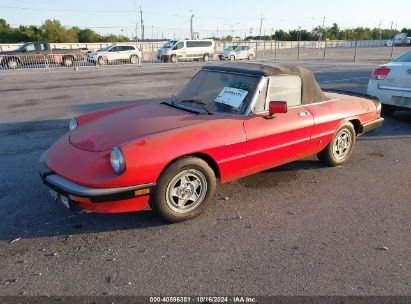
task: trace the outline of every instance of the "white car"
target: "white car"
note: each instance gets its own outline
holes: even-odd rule
[[[87,59],[88,61],[96,63],[100,65],[104,65],[113,62],[129,62],[133,64],[140,64],[141,59],[142,55],[141,51],[137,47],[130,45],[110,45],[99,50],[95,52],[87,53]]]
[[[253,60],[255,57],[255,53],[254,49],[249,46],[245,45],[233,45],[229,47],[228,47],[222,51],[219,55],[219,59],[222,60],[237,60],[244,59]]]
[[[372,73],[368,86],[367,93],[372,96],[378,98],[383,105],[383,110],[387,115],[398,109],[407,109],[411,110],[411,51],[409,51],[392,62],[377,67]]]

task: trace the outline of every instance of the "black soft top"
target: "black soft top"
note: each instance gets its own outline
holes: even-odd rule
[[[308,104],[316,102],[325,101],[329,99],[320,88],[312,72],[304,68],[298,67],[291,65],[268,64],[248,63],[227,63],[225,64],[212,64],[206,65],[201,69],[206,70],[246,74],[256,76],[266,77],[280,75],[298,75],[302,80],[302,104]]]

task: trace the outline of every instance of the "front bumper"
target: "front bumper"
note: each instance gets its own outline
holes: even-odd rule
[[[94,212],[107,213],[112,213],[129,212],[142,210],[146,207],[150,195],[154,190],[156,183],[145,184],[111,188],[96,188],[83,186],[72,182],[56,174],[43,162],[39,165],[39,174],[44,184],[62,196],[68,198],[71,206],[76,204],[80,207]]]

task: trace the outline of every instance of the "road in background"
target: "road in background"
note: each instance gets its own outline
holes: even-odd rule
[[[35,171],[40,154],[66,132],[69,118],[79,114],[116,105],[167,97],[178,92],[201,67],[202,63],[185,63],[178,66],[168,64],[142,67],[126,66],[95,70],[42,72],[10,71],[0,74],[0,173],[0,282],[2,295],[244,295],[410,295],[411,270],[410,265],[410,223],[411,165],[409,153],[411,149],[411,112],[398,112],[380,129],[358,141],[351,161],[343,167],[326,168],[313,157],[259,173],[221,186],[214,204],[206,214],[192,221],[171,225],[159,220],[151,210],[137,213],[108,215],[73,213],[48,201],[46,191]],[[364,93],[373,64],[319,63],[303,63],[315,72],[319,83],[326,88],[341,88]]]

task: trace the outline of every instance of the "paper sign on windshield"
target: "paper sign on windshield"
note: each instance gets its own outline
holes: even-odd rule
[[[222,91],[220,93],[215,100],[215,102],[216,102],[229,105],[236,108],[239,108],[241,104],[249,92],[241,89],[226,87],[224,87]]]

